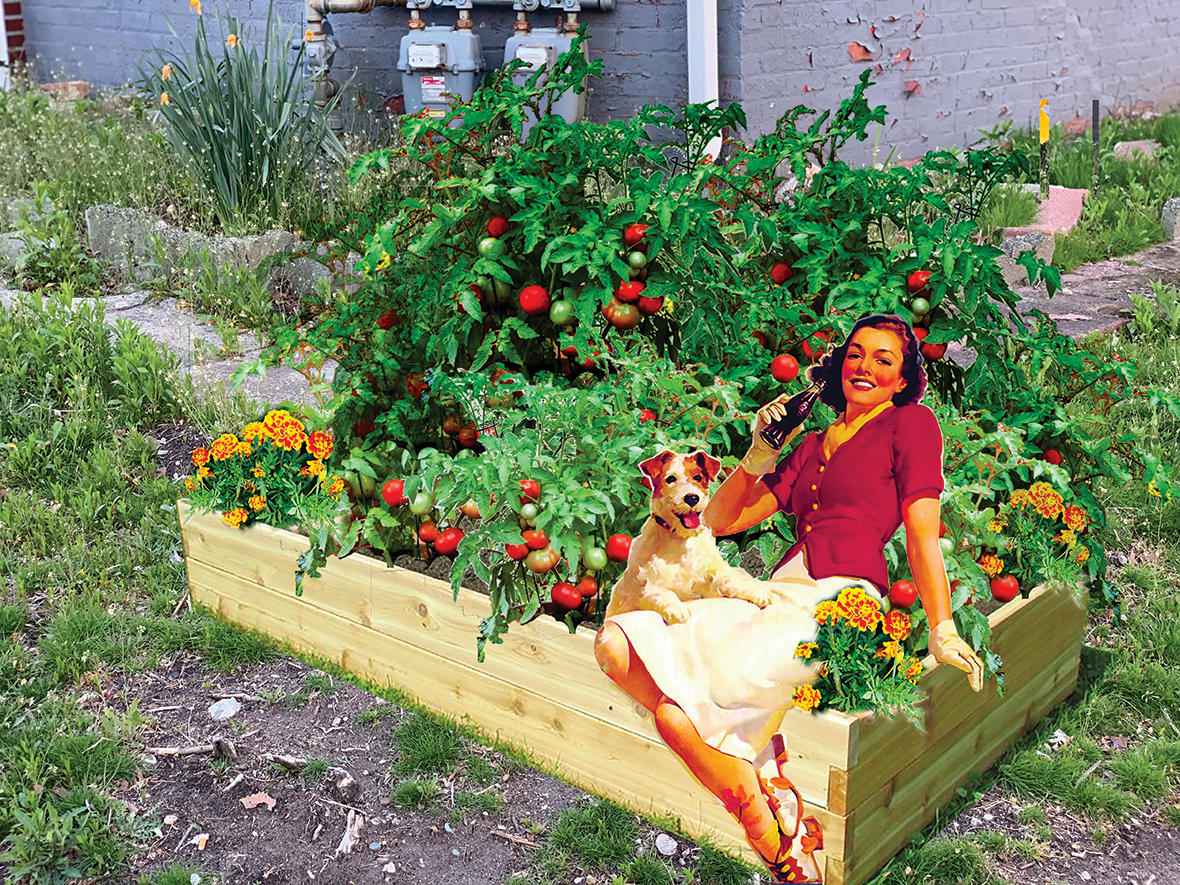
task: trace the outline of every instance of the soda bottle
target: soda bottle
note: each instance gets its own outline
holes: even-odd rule
[[[785,412],[780,418],[761,429],[761,437],[766,444],[776,449],[783,446],[788,435],[803,423],[822,392],[824,386],[822,380],[816,380],[808,389],[791,397],[784,405]]]

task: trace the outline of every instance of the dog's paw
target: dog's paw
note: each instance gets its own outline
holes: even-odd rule
[[[683,623],[690,619],[692,613],[690,607],[682,601],[678,601],[668,603],[662,606],[659,612],[663,617],[667,624],[672,624]]]
[[[721,585],[720,589],[721,595],[750,602],[758,607],[763,608],[771,604],[773,598],[771,594],[756,583],[742,582],[728,582]]]

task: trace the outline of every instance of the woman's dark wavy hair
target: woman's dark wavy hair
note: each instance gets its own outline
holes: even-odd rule
[[[873,314],[860,317],[842,344],[823,356],[820,361],[808,369],[807,376],[811,383],[822,380],[825,385],[819,399],[838,413],[843,412],[847,403],[842,389],[841,368],[851,341],[856,332],[862,328],[869,327],[894,331],[902,341],[902,362],[901,373],[906,382],[905,388],[893,397],[894,406],[902,406],[921,401],[927,386],[927,380],[920,345],[909,322],[896,315]]]

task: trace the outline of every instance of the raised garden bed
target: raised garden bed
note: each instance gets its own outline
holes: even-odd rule
[[[476,629],[487,610],[487,597],[463,588],[456,602],[447,583],[363,556],[329,560],[319,579],[306,579],[302,598],[294,595],[294,563],[308,541],[295,533],[257,524],[245,530],[230,528],[216,516],[193,512],[183,500],[178,505],[192,599],[226,619],[333,662],[374,683],[395,687],[427,707],[526,751],[539,765],[562,779],[649,816],[674,815],[687,835],[706,837],[754,862],[736,824],[660,740],[648,714],[603,676],[593,657],[593,634],[585,629],[571,635],[563,625],[547,617],[511,629],[502,645],[489,646],[484,664],[476,662]],[[1066,596],[1038,587],[1029,597],[1006,604],[990,616],[993,647],[1005,658],[1006,697],[997,699],[993,683],[975,695],[962,672],[926,659],[921,685],[931,699],[924,734],[905,722],[863,715],[787,713],[782,727],[790,753],[790,776],[823,826],[826,846],[821,860],[827,885],[861,885],[935,815],[972,773],[982,771],[1071,692],[1076,683],[1087,612]]]

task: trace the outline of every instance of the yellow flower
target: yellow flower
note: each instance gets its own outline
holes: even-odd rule
[[[190,477],[185,479],[185,486],[187,490],[192,491],[196,490],[198,486],[196,480]]]
[[[214,475],[210,468],[203,466],[198,469],[196,476],[198,480],[209,478]]]
[[[322,461],[314,459],[308,461],[299,472],[299,476],[318,476],[324,473],[324,467]]]
[[[212,445],[210,451],[212,459],[216,461],[220,461],[227,460],[235,454],[239,442],[236,436],[232,434],[222,434]]]
[[[811,712],[818,706],[822,699],[819,691],[812,686],[808,685],[802,685],[795,688],[794,697],[795,706],[807,712]]]
[[[916,682],[922,671],[922,666],[921,661],[916,658],[910,658],[903,673],[904,677],[912,682]]]
[[[388,252],[383,251],[381,258],[376,266],[376,270],[380,271],[385,269],[391,264],[391,257]]]
[[[250,497],[248,503],[252,510],[262,510],[266,505],[266,501],[264,496],[260,495],[255,495]]]
[[[1039,514],[1046,519],[1053,520],[1062,514],[1063,508],[1063,497],[1047,483],[1042,481],[1033,484],[1028,491],[1030,500]]]
[[[992,520],[989,524],[989,530],[996,533],[1002,533],[1007,527],[1006,522],[998,520]]]
[[[1030,503],[1029,494],[1028,490],[1016,490],[1011,493],[1009,501],[1010,505],[1017,508],[1022,509]]]
[[[309,435],[307,445],[308,451],[312,456],[322,461],[331,455],[334,448],[334,437],[330,431],[318,430]]]
[[[244,441],[240,441],[236,447],[234,454],[240,457],[246,457],[252,454],[253,448],[249,442]]]
[[[883,622],[883,631],[893,639],[900,641],[906,639],[912,630],[912,620],[909,614],[898,610],[893,610],[886,615]]]
[[[830,600],[819,603],[815,610],[815,619],[820,624],[834,623],[837,618],[839,613],[836,603]]]
[[[1153,480],[1149,482],[1148,489],[1149,494],[1160,499],[1162,496],[1155,481]]]
[[[983,554],[978,561],[979,566],[987,576],[994,577],[1000,573],[1003,569],[1003,564],[1002,560],[992,554]]]
[[[268,435],[265,425],[261,422],[251,422],[246,425],[242,432],[242,438],[248,441],[253,442],[260,438],[264,438]]]
[[[239,37],[235,34],[231,33],[226,38],[226,43],[229,48],[236,48],[241,42]]]
[[[1070,529],[1064,529],[1054,536],[1054,541],[1067,545],[1069,548],[1073,548],[1076,543],[1076,536],[1074,531]]]
[[[194,466],[201,467],[207,464],[210,458],[209,451],[204,447],[199,447],[191,452],[191,459]]]
[[[851,587],[841,591],[837,599],[838,614],[850,624],[862,632],[875,629],[881,621],[881,615],[879,603],[858,587]]]
[[[900,659],[904,654],[902,647],[899,641],[893,640],[887,640],[880,649],[875,652],[874,657],[885,659]]]
[[[190,0],[190,8],[194,9],[198,15],[202,15],[201,0]]]
[[[818,649],[817,643],[809,642],[802,643],[799,643],[795,652],[795,657],[807,659],[810,659],[814,651]]]
[[[165,106],[170,105],[170,97],[168,91],[161,92],[160,101],[160,105]]]
[[[173,68],[171,64],[164,64],[161,70],[161,77],[162,81],[166,81],[170,79],[173,72]]]
[[[1068,527],[1075,532],[1082,531],[1088,523],[1088,518],[1085,510],[1077,505],[1071,505],[1066,507],[1062,515],[1062,519]]]
[[[1090,555],[1088,549],[1084,546],[1078,545],[1074,553],[1075,562],[1079,564],[1085,563],[1088,559]]]
[[[346,482],[341,477],[334,477],[327,489],[327,494],[332,495],[336,495],[343,491]]]
[[[304,38],[305,41],[312,41],[315,37],[315,33],[310,27],[305,31]]]
[[[251,472],[257,478],[261,478],[266,476],[266,472],[262,467],[255,466]]]
[[[232,527],[238,527],[247,519],[248,515],[246,510],[240,507],[222,514],[223,520]]]

